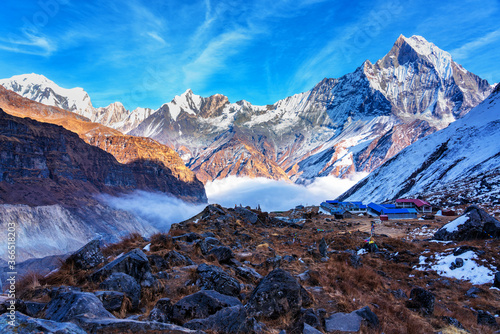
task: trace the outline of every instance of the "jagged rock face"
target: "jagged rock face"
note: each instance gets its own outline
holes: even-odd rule
[[[399,198],[403,196],[410,197],[421,195],[433,202],[440,202],[444,199],[452,201],[497,200],[499,191],[498,185],[500,181],[498,170],[500,163],[500,148],[497,143],[500,136],[500,90],[498,87],[488,98],[462,118],[453,123],[448,127],[424,138],[411,145],[389,160],[370,175],[339,197],[340,200],[360,200],[368,202],[373,201],[378,202]]]
[[[172,175],[172,171],[159,162],[139,158],[127,164],[121,164],[110,154],[96,147],[87,144],[74,133],[59,126],[11,116],[1,111],[0,115],[1,135],[1,153],[0,173],[2,177],[1,187],[5,191],[0,197],[1,203],[13,203],[39,205],[76,202],[79,198],[78,192],[87,193],[87,196],[104,192],[117,193],[139,189],[169,193],[179,197],[185,196],[195,200],[204,200],[203,194],[196,189],[186,188],[181,180]],[[42,196],[32,196],[30,201],[23,197],[22,193],[30,192],[32,187],[36,187]],[[71,198],[66,198],[68,194],[73,194]]]
[[[291,96],[267,106],[254,106],[245,101],[230,103],[226,97],[219,94],[204,98],[187,91],[155,111],[136,110],[127,116],[122,105],[115,103],[105,108],[95,109],[92,114],[80,113],[93,120],[117,129],[125,130],[134,135],[150,137],[175,149],[190,168],[195,171],[199,179],[205,182],[233,175],[288,180],[306,183],[317,177],[330,175],[347,177],[357,172],[371,172],[411,143],[447,125],[462,116],[488,96],[492,89],[486,81],[467,71],[453,61],[450,55],[418,36],[408,38],[400,36],[388,54],[374,64],[367,61],[353,72],[336,79],[324,79],[309,91]],[[3,80],[6,87],[15,87],[16,81]],[[36,96],[26,92],[27,97]]]
[[[175,151],[168,147],[160,144],[149,138],[145,138],[122,135],[119,131],[105,127],[99,124],[90,122],[85,118],[76,114],[54,107],[49,107],[26,99],[0,86],[0,106],[6,112],[15,116],[32,118],[42,122],[47,122],[61,125],[65,128],[76,133],[89,144],[99,147],[113,155],[113,156],[98,155],[93,158],[94,166],[106,168],[116,165],[116,161],[110,162],[114,158],[123,164],[128,164],[129,173],[123,176],[121,183],[130,189],[136,187],[141,188],[141,184],[147,183],[151,184],[160,183],[149,190],[163,191],[192,202],[206,202],[206,194],[202,183],[197,180],[194,174],[184,164]],[[131,170],[135,175],[136,181],[129,180]],[[73,150],[74,153],[86,151],[84,142],[81,150]],[[113,187],[113,181],[102,178],[100,182],[107,181]],[[91,171],[93,167],[86,167],[85,171]],[[56,158],[52,157],[55,164],[59,163]],[[87,157],[93,153],[86,153]],[[26,203],[24,202],[9,202],[13,203]],[[49,146],[45,150],[50,151]],[[94,150],[89,152],[99,152]],[[100,160],[102,156],[104,160]]]

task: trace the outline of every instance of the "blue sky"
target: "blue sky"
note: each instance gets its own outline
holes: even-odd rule
[[[145,107],[156,108],[190,88],[197,94],[204,96],[220,93],[228,96],[232,103],[244,98],[254,104],[271,104],[284,97],[308,90],[325,77],[339,77],[354,70],[367,58],[374,62],[388,52],[399,35],[420,35],[450,53],[458,63],[492,83],[500,81],[500,28],[498,24],[500,5],[499,0],[461,1],[394,0],[384,1],[333,1],[321,0],[225,1],[203,0],[198,1],[158,0],[145,1],[3,0],[0,15],[0,79],[31,72],[45,75],[64,88],[83,87],[89,94],[96,108],[119,100],[128,108]]]

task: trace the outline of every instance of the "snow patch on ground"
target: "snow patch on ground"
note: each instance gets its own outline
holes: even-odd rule
[[[454,254],[437,253],[428,257],[422,255],[419,258],[419,265],[413,267],[414,269],[423,271],[432,270],[436,271],[441,276],[469,281],[475,285],[479,285],[493,282],[494,273],[498,270],[495,267],[478,264],[479,259],[473,251],[469,251],[454,257]],[[451,264],[455,262],[457,258],[463,258],[464,264],[461,268],[450,269]]]

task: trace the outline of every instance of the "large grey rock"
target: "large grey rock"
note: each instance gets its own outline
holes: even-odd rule
[[[240,301],[237,298],[221,294],[213,290],[203,290],[183,298],[173,305],[171,318],[173,322],[180,324],[195,318],[205,318],[215,313],[223,308],[234,306],[242,305]]]
[[[265,326],[254,318],[248,315],[246,308],[241,306],[233,306],[221,310],[205,319],[194,319],[184,324],[184,327],[196,330],[207,330],[217,333],[237,334],[250,333],[264,333],[265,329]]]
[[[14,316],[16,325],[12,326],[8,323],[12,320],[9,316],[9,314],[3,314],[0,318],[0,333],[5,333],[30,334],[34,333],[45,334],[87,334],[84,330],[75,324],[67,322],[59,322],[35,318],[27,316],[19,312],[15,312]]]
[[[102,303],[105,309],[111,312],[115,311],[119,311],[121,309],[122,305],[125,295],[124,293],[116,291],[97,291],[93,293],[97,296],[97,297]]]
[[[199,277],[199,284],[202,289],[207,290],[214,290],[222,294],[233,296],[239,296],[241,289],[240,283],[234,278],[228,274],[221,268],[217,266],[212,265],[200,264],[197,269],[197,273]]]
[[[493,286],[497,288],[500,288],[500,272],[496,272],[494,278]]]
[[[372,313],[371,309],[367,306],[353,312],[360,316],[365,320],[369,327],[376,328],[379,326],[379,320],[376,314],[373,311]]]
[[[104,262],[105,259],[100,249],[100,241],[96,239],[91,241],[77,251],[72,254],[66,261],[67,263],[72,262],[77,268],[84,269],[91,269]]]
[[[340,313],[335,313],[325,320],[325,328],[327,332],[339,331],[346,332],[359,332],[363,318],[355,312],[349,313],[344,313],[338,312]]]
[[[319,330],[311,326],[306,323],[304,323],[303,329],[302,333],[305,334],[323,334]]]
[[[276,319],[282,316],[291,315],[296,315],[304,304],[309,304],[310,301],[304,302],[308,297],[307,293],[294,277],[284,270],[280,269],[275,269],[260,281],[258,285],[252,292],[246,305],[250,315],[254,316],[258,318]]]
[[[224,263],[228,263],[233,257],[234,259],[234,255],[230,247],[224,246],[220,246],[212,249],[208,254],[213,254],[217,259],[219,263],[223,264]]]
[[[468,207],[463,215],[440,228],[434,235],[434,239],[438,240],[453,241],[472,240],[477,239],[496,238],[500,238],[500,222],[491,216],[482,209],[474,205]]]
[[[159,322],[151,322],[128,319],[107,319],[109,318],[98,319],[80,318],[78,324],[89,333],[98,333],[102,334],[109,333],[138,333],[145,334],[149,333],[154,334],[161,333],[178,334],[182,334],[186,333],[191,334],[201,334],[204,332],[195,331],[176,325]]]
[[[190,259],[190,258],[175,251],[171,251],[166,254],[164,258],[166,262],[168,268],[179,266],[188,266],[196,264]]]
[[[58,295],[48,303],[41,313],[43,318],[54,321],[61,322],[71,321],[80,317],[81,316],[89,318],[115,318],[112,314],[105,309],[101,301],[92,293],[80,292],[67,292]]]
[[[153,321],[162,322],[166,323],[171,321],[172,313],[173,310],[172,305],[170,298],[163,298],[159,300],[158,300],[155,306],[151,311],[149,315],[149,320]]]
[[[144,286],[151,286],[154,280],[151,273],[151,268],[147,257],[143,251],[139,249],[135,249],[116,259],[94,273],[90,278],[94,281],[98,281],[109,277],[111,274],[120,272],[131,276]]]
[[[261,275],[256,271],[252,268],[240,266],[234,268],[237,275],[243,279],[252,283],[256,283],[261,280],[264,277]]]
[[[494,328],[498,328],[500,327],[496,321],[495,317],[492,315],[482,310],[478,310],[477,317],[477,324],[489,326]]]
[[[198,241],[196,245],[200,250],[203,255],[206,255],[215,247],[221,246],[222,244],[219,240],[214,237],[206,237],[205,239]]]
[[[328,247],[324,238],[325,237],[323,237],[320,242],[318,246],[319,253],[320,253],[322,257],[326,257],[327,255],[327,249]]]
[[[236,207],[234,210],[242,219],[251,224],[255,224],[258,222],[260,222],[259,219],[258,215],[252,211],[245,208],[240,207]]]
[[[424,289],[420,288],[413,288],[410,293],[410,300],[407,301],[407,307],[412,310],[419,311],[425,315],[431,315],[434,310],[435,297],[432,293]]]
[[[125,293],[130,299],[132,303],[132,308],[137,310],[141,297],[141,287],[134,278],[124,273],[120,272],[114,273],[99,285],[99,289],[106,290],[116,291]]]

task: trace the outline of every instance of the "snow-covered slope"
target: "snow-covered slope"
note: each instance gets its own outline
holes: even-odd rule
[[[458,201],[471,191],[474,196],[498,200],[500,189],[499,171],[500,161],[500,85],[498,85],[488,98],[462,118],[453,123],[449,127],[430,135],[408,147],[377,169],[339,198],[343,200],[381,201],[393,199],[404,196],[443,194]]]

